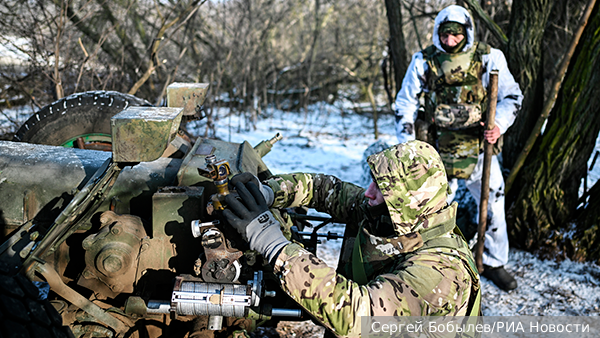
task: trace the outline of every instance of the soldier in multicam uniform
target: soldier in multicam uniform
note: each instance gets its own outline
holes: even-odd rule
[[[367,158],[374,179],[367,190],[329,175],[299,173],[274,176],[262,183],[248,174],[236,175],[231,181],[239,195],[239,200],[233,194],[226,197],[227,209],[223,212],[226,218],[249,242],[251,248],[261,253],[272,264],[284,290],[312,316],[338,336],[360,336],[361,316],[475,316],[480,314],[480,288],[479,279],[472,254],[455,224],[456,204],[447,205],[448,182],[442,161],[433,147],[422,141],[411,141],[387,149]],[[279,224],[268,210],[269,206],[276,208],[307,206],[331,215],[334,221],[347,224],[346,235],[353,232],[358,235],[353,242],[351,263],[340,266],[338,272],[299,245],[291,242],[282,235]]]
[[[513,123],[522,101],[522,94],[507,66],[506,60],[502,52],[484,43],[474,41],[474,29],[472,17],[464,7],[453,5],[442,10],[435,19],[432,46],[414,54],[396,99],[396,129],[399,142],[406,142],[415,138],[429,142],[437,147],[446,168],[452,193],[458,188],[458,179],[465,179],[465,184],[479,206],[483,160],[483,138],[496,147],[492,160],[490,178],[490,195],[488,216],[491,220],[487,228],[483,261],[485,269],[483,276],[490,278],[496,285],[507,291],[517,287],[516,281],[503,267],[508,261],[509,248],[504,209],[504,182],[497,157],[502,145],[501,136]],[[491,132],[482,130],[488,104],[486,89],[491,70],[499,70],[498,97],[495,122],[496,126]],[[419,113],[421,93],[424,100],[423,110]],[[415,120],[420,113],[420,118]]]

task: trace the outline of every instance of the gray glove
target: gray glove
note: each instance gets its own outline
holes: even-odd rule
[[[273,204],[274,200],[274,193],[272,189],[267,185],[263,185],[256,176],[248,172],[244,172],[236,175],[230,180],[230,184],[235,187],[235,184],[239,182],[245,184],[249,182],[253,182],[259,189],[265,199],[266,203],[269,207]]]
[[[283,235],[280,229],[280,224],[269,210],[265,200],[259,188],[254,182],[250,181],[244,184],[238,181],[234,186],[239,195],[239,200],[234,194],[230,194],[225,197],[227,208],[223,211],[223,215],[227,220],[241,235],[249,244],[251,249],[259,252],[272,264],[280,252],[286,245],[290,243]]]

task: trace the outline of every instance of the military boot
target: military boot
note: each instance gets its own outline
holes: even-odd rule
[[[517,283],[515,279],[505,270],[503,266],[497,267],[484,266],[484,271],[481,275],[489,279],[501,289],[505,291],[509,291],[517,288]]]

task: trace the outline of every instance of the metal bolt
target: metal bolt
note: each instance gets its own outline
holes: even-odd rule
[[[110,255],[104,259],[102,263],[105,270],[110,273],[115,273],[121,270],[123,266],[123,263],[121,257],[114,255]]]
[[[39,233],[38,231],[34,231],[34,232],[30,234],[30,240],[34,241],[39,237]]]
[[[89,250],[91,246],[92,242],[93,241],[87,238],[82,241],[82,246],[84,250]]]
[[[215,163],[216,161],[216,156],[213,154],[206,156],[205,161],[205,163],[210,164]]]

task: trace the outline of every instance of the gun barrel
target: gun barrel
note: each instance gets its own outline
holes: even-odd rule
[[[331,217],[316,216],[300,214],[298,213],[288,212],[288,214],[292,219],[299,220],[318,221],[322,221],[322,222],[331,220]]]
[[[336,233],[328,232],[327,234],[323,233],[319,233],[303,232],[298,232],[299,235],[306,236],[310,236],[315,235],[318,237],[325,237],[328,239],[343,239],[343,236]]]
[[[262,141],[257,145],[254,148],[261,157],[263,157],[268,153],[271,151],[272,147],[274,144],[282,139],[281,133],[277,133],[275,136],[268,140]]]
[[[275,136],[268,141],[271,145],[273,145],[277,142],[283,139],[282,135],[279,133],[278,132]]]

